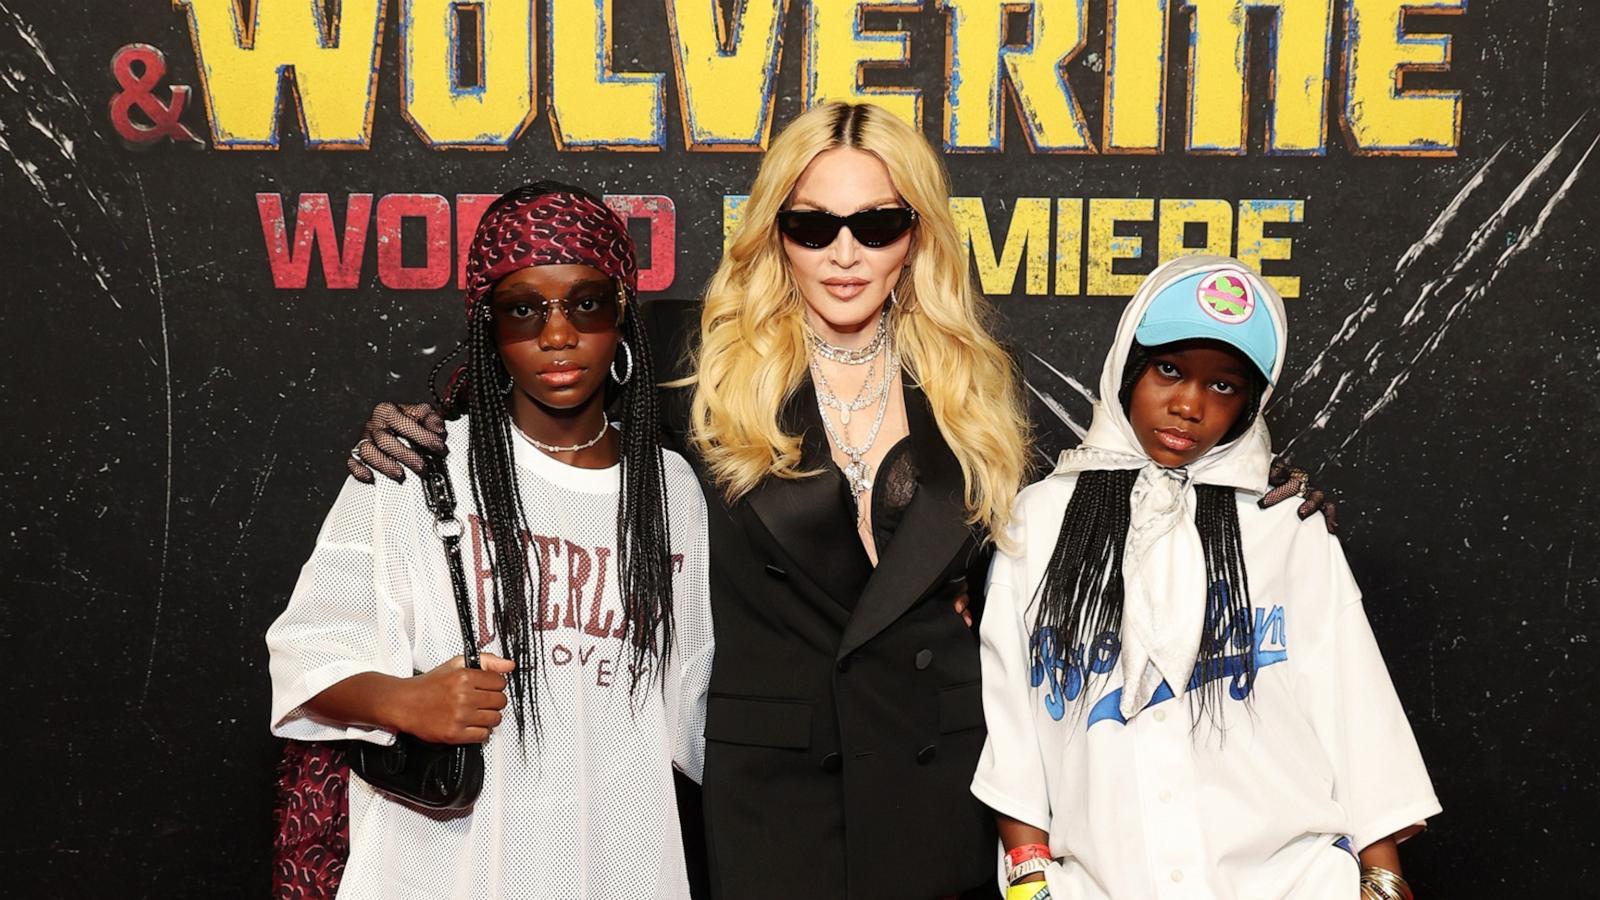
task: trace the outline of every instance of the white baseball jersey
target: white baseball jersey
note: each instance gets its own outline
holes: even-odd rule
[[[1146,706],[1126,720],[1119,708],[1122,685],[1118,634],[1107,633],[1081,647],[1036,634],[1035,594],[1057,538],[1077,475],[1056,474],[1021,493],[1012,530],[1018,555],[996,555],[981,629],[984,700],[989,737],[973,783],[974,794],[1000,813],[1047,831],[1052,853],[1063,860],[1046,873],[1055,900],[1354,900],[1359,869],[1352,851],[1422,823],[1441,809],[1365,615],[1361,597],[1337,541],[1317,520],[1298,522],[1292,502],[1261,511],[1252,496],[1239,492],[1238,510],[1254,619],[1254,689],[1237,677],[1238,664],[1222,666],[1221,728],[1193,712],[1189,697],[1164,682]]]
[[[351,851],[339,898],[687,898],[687,880],[672,777],[674,765],[698,782],[702,768],[704,701],[713,649],[709,607],[705,505],[696,477],[681,456],[665,452],[674,587],[675,643],[670,664],[630,696],[631,647],[620,637],[623,613],[617,589],[616,524],[620,467],[592,471],[562,464],[518,440],[515,463],[531,534],[525,537],[536,568],[529,602],[540,610],[542,680],[537,691],[541,732],[520,744],[511,709],[485,744],[486,782],[473,808],[459,812],[432,812],[397,801],[352,776],[349,790]],[[417,477],[400,484],[347,482],[330,512],[286,609],[267,633],[273,687],[272,732],[301,740],[358,739],[390,744],[394,736],[382,730],[317,720],[302,707],[307,700],[345,678],[367,671],[402,677],[430,670],[463,651],[447,563]],[[452,423],[448,466],[465,530],[463,554],[482,650],[505,656],[492,619],[492,580],[482,548],[483,531],[467,476],[468,422]]]

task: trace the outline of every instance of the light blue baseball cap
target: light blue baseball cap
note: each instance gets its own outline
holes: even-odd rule
[[[1263,287],[1256,275],[1236,265],[1207,268],[1166,285],[1149,303],[1134,335],[1137,342],[1148,347],[1194,339],[1211,339],[1225,343],[1239,350],[1257,367],[1270,384],[1277,359],[1277,337],[1272,317],[1262,300]]]

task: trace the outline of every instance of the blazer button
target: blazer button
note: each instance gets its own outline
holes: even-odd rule
[[[933,761],[937,753],[936,745],[930,744],[918,751],[915,758],[919,765],[927,765]]]
[[[850,670],[852,663],[852,656],[846,656],[838,661],[836,667],[838,671],[842,673]]]
[[[836,752],[828,753],[821,761],[820,766],[822,771],[829,773],[836,773],[842,770],[842,758],[840,754]]]
[[[779,580],[787,580],[787,574],[785,570],[771,564],[767,564],[764,569],[768,575]]]
[[[929,649],[922,649],[917,652],[914,659],[915,668],[920,671],[928,668],[933,659],[933,652]]]

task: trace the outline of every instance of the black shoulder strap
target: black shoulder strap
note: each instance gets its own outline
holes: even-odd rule
[[[464,526],[455,515],[456,501],[444,459],[424,452],[425,467],[421,479],[428,505],[435,518],[435,530],[443,544],[450,569],[450,575],[464,648],[463,657],[467,668],[481,668],[475,625],[468,594],[460,546]]]

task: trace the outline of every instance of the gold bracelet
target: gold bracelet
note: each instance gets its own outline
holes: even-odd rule
[[[1374,866],[1367,866],[1362,869],[1360,877],[1362,900],[1414,900],[1414,894],[1405,879],[1390,870]]]

